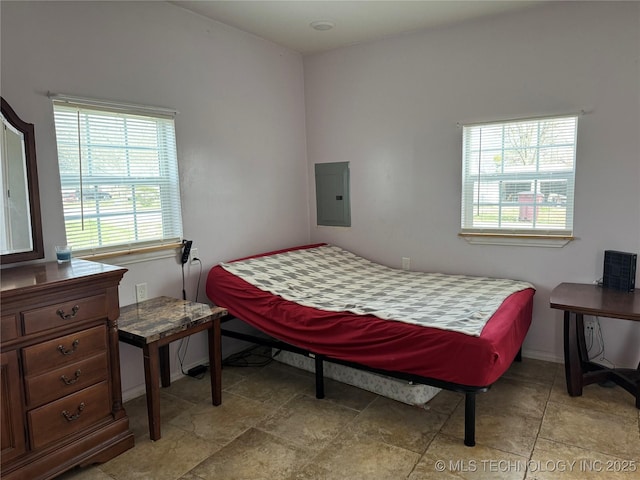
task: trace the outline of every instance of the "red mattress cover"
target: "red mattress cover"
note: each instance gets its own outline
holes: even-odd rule
[[[407,373],[467,386],[481,387],[491,385],[506,371],[520,348],[531,324],[534,289],[527,289],[510,295],[488,321],[479,337],[397,321],[385,320],[369,315],[359,315],[347,312],[330,312],[300,305],[257,288],[218,265],[209,270],[206,286],[207,297],[217,305],[226,307],[230,314],[275,338],[318,354],[383,370]],[[323,244],[314,244],[255,255],[251,258],[299,249],[316,247]]]

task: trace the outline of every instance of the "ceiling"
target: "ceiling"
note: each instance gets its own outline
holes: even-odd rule
[[[545,0],[501,0],[497,1],[481,0],[445,0],[441,1],[429,0],[354,0],[350,1],[330,0],[319,1],[309,0],[258,0],[196,1],[179,0],[170,2],[188,10],[255,35],[304,54],[310,54],[421,29],[437,27],[476,18],[527,8]],[[324,31],[315,30],[309,25],[315,21],[328,21],[335,25],[332,29]]]

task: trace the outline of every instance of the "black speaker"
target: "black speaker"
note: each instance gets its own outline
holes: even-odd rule
[[[637,254],[610,250],[605,250],[604,256],[603,287],[628,292],[634,291],[635,285]]]

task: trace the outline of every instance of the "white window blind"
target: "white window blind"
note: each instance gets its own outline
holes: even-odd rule
[[[566,116],[463,126],[462,210],[461,219],[462,233],[513,234],[529,234],[559,236],[571,236],[573,232],[574,186],[576,154],[577,116]]]
[[[121,105],[112,109],[99,105],[65,101],[53,100],[60,175],[67,243],[78,253],[98,253],[139,248],[177,242],[182,236],[182,226],[174,122],[173,117],[163,112],[158,114],[145,110],[143,114],[134,106],[129,110]]]

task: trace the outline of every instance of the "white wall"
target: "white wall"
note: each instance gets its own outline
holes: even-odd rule
[[[307,242],[309,232],[302,59],[299,54],[162,2],[1,2],[1,94],[24,120],[35,124],[45,248],[49,260],[53,259],[53,245],[64,243],[65,237],[51,100],[47,96],[47,91],[178,109],[176,124],[185,238],[193,239],[204,265],[199,300],[205,300],[204,285],[208,269],[218,261]],[[149,296],[166,295],[181,297],[181,271],[175,257],[130,265],[120,288],[121,306],[135,302],[134,284],[147,282]],[[124,392],[143,391],[142,355],[140,349],[120,344]],[[205,335],[199,335],[190,342],[187,365],[207,358]],[[193,298],[197,281],[196,267],[188,272],[189,298]]]
[[[562,359],[561,313],[548,308],[549,291],[561,281],[589,282],[601,275],[604,248],[640,252],[639,3],[564,3],[422,33],[415,33],[308,57],[303,62],[298,54],[170,5],[157,2],[1,2],[1,94],[26,121],[35,123],[46,253],[51,260],[53,246],[65,241],[51,104],[47,91],[175,108],[185,237],[193,239],[205,266],[199,299],[204,300],[204,275],[217,261],[309,241],[329,241],[386,264],[399,267],[401,256],[410,256],[413,269],[524,278],[537,285],[534,322],[525,344],[525,353],[543,358]],[[469,245],[459,237],[461,134],[455,123],[580,110],[592,111],[580,118],[575,217],[576,241],[561,249]],[[332,161],[351,161],[352,229],[316,228],[313,179],[307,176],[308,165]],[[181,273],[175,258],[131,264],[120,289],[122,306],[134,302],[134,284],[147,282],[149,295],[181,295]],[[639,361],[640,325],[620,320],[604,320],[603,325],[608,359],[634,368]],[[144,384],[140,350],[120,344],[124,392],[140,391]],[[187,365],[206,358],[203,336],[191,341]],[[196,271],[187,271],[190,292],[196,287]]]
[[[560,282],[591,282],[601,276],[604,249],[640,252],[640,5],[636,2],[564,2],[435,30],[415,33],[304,57],[307,128],[307,156],[311,173],[315,163],[350,161],[351,179],[352,228],[315,227],[315,206],[311,204],[311,240],[335,243],[374,260],[400,268],[402,256],[411,257],[412,269],[521,278],[537,285],[533,323],[523,348],[526,356],[562,360],[562,312],[549,309],[549,292]],[[590,111],[579,119],[576,183],[575,240],[563,248],[516,247],[471,245],[459,237],[461,180],[461,130],[456,123],[584,111]],[[640,323],[607,319],[602,322],[607,358],[616,364],[636,368],[640,359]],[[309,178],[309,189],[314,196],[314,182]]]

